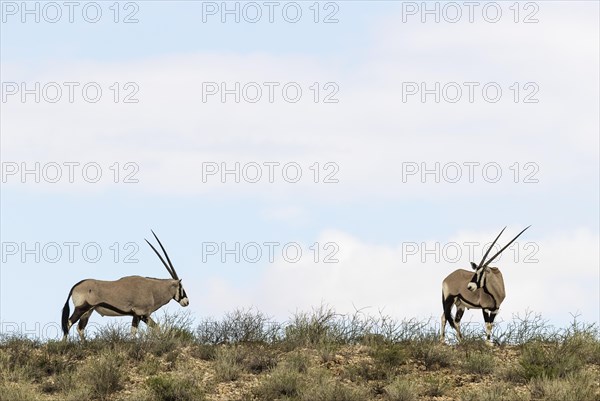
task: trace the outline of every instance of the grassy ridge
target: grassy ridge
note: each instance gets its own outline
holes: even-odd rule
[[[41,342],[23,337],[13,336],[0,339],[0,401],[39,400],[129,400],[155,401],[222,400],[234,401],[267,400],[307,401],[426,400],[520,400],[583,401],[600,400],[600,342],[597,326],[573,322],[568,328],[558,329],[549,326],[540,316],[528,313],[496,328],[497,347],[489,347],[484,341],[481,325],[464,327],[465,341],[451,346],[439,343],[437,327],[429,321],[410,320],[398,321],[385,316],[370,317],[359,311],[351,315],[340,315],[326,305],[309,312],[295,314],[287,323],[275,323],[267,316],[255,310],[235,310],[219,320],[205,319],[196,324],[187,315],[165,316],[158,331],[142,330],[138,339],[131,339],[128,326],[110,325],[102,329],[86,342],[72,341],[65,343],[54,341]]]

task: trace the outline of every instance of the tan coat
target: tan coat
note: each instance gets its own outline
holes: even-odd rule
[[[115,281],[108,281],[89,279],[81,282],[73,288],[72,297],[75,307],[82,306],[85,302],[90,306],[95,306],[95,310],[103,316],[114,316],[127,315],[148,316],[167,303],[175,297],[180,280],[170,279],[160,279],[137,276],[127,276]],[[108,304],[111,308],[100,306]]]
[[[475,272],[462,269],[456,270],[445,278],[442,285],[444,298],[448,298],[449,296],[456,297],[455,303],[461,302],[466,308],[491,309],[489,310],[498,308],[505,298],[506,295],[504,285],[503,277],[499,269],[494,267],[487,267],[485,270],[485,287],[487,292],[482,287],[472,291],[466,288]],[[487,293],[489,292],[492,296]]]

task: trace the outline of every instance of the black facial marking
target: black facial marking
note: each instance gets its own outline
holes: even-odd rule
[[[475,284],[478,289],[480,285],[478,278],[478,276],[477,272],[475,272],[472,277],[470,281],[470,283],[471,283]]]
[[[480,269],[476,270],[470,282],[471,283],[475,284],[477,288],[481,288],[485,286],[485,281],[484,277],[485,273],[485,268],[478,268]]]
[[[181,286],[181,282],[179,282],[176,294],[172,298],[178,302],[184,298],[186,297],[185,289],[184,291],[182,284]],[[176,298],[178,297],[179,299]]]

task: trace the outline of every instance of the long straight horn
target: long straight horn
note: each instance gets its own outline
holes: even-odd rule
[[[483,264],[486,258],[491,250],[495,244],[506,228],[506,225],[501,231],[493,242],[489,247],[488,249],[484,255],[481,261],[477,267],[478,268],[480,268]]]
[[[497,253],[486,262],[485,265],[486,267],[499,255],[509,246],[524,232],[532,225],[528,226],[524,229],[506,245]]]
[[[170,272],[173,278],[175,279],[179,279],[171,261],[166,251],[161,242],[156,235],[153,230],[151,230],[154,236],[158,242],[167,260],[170,267]]]
[[[146,239],[145,240],[148,244],[153,250],[159,258],[165,267],[172,277],[174,276],[170,268],[166,263],[160,254],[150,242]]]

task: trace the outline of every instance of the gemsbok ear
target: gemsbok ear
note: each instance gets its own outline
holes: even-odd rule
[[[472,269],[475,270],[477,269],[477,264],[473,263],[475,262],[470,262]]]

